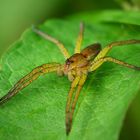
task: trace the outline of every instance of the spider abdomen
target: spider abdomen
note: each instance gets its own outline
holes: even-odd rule
[[[85,48],[81,51],[81,54],[89,60],[96,57],[99,52],[100,52],[101,48],[101,44],[97,43],[93,44],[92,44]]]

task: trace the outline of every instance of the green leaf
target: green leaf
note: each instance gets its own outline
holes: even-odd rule
[[[89,23],[94,23],[107,22],[111,22],[124,23],[129,24],[140,25],[140,20],[139,15],[140,13],[135,11],[130,11],[114,10],[101,10],[99,11],[85,12],[72,15],[69,16],[68,19],[77,20],[81,19],[79,20]]]
[[[72,140],[98,140],[114,140],[118,139],[119,134],[124,116],[130,103],[140,88],[140,72],[129,69],[110,63],[104,63],[95,73],[90,73],[81,93],[75,113],[72,130],[69,136],[67,138],[65,131],[65,108],[67,96],[70,85],[70,81],[68,81],[67,77],[60,77],[53,73],[47,74],[46,76],[42,77],[35,81],[7,103],[0,107],[0,139],[5,140],[36,140],[40,139],[43,140],[63,140],[67,139]],[[13,44],[1,59],[0,82],[0,96],[5,95],[12,86],[21,78],[29,72],[35,67],[44,63],[56,62],[65,63],[63,56],[55,45],[45,40],[38,36],[30,29],[23,34],[20,40]],[[108,43],[119,40],[136,39],[140,39],[140,26],[130,25],[117,23],[91,24],[86,23],[85,28],[85,34],[82,48],[84,48],[91,43],[100,42],[104,48]],[[44,31],[63,42],[71,54],[73,54],[77,35],[79,31],[79,23],[72,21],[49,20],[39,28]],[[129,63],[140,66],[140,45],[125,45],[125,46],[115,47],[109,54],[109,55]]]

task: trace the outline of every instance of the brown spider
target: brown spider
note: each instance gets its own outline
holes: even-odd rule
[[[67,50],[62,43],[57,40],[54,38],[43,32],[38,29],[34,28],[33,31],[44,38],[52,42],[58,46],[61,52],[64,56],[66,60],[64,64],[54,63],[44,64],[35,68],[28,74],[18,81],[8,93],[0,99],[0,105],[4,103],[10,99],[14,96],[21,90],[27,86],[35,80],[40,76],[50,72],[57,72],[59,76],[60,75],[67,75],[69,80],[71,81],[71,86],[68,94],[66,106],[66,116],[65,120],[66,128],[66,132],[67,136],[70,133],[72,125],[73,116],[76,104],[81,90],[87,78],[88,73],[94,71],[101,66],[104,62],[108,61],[136,70],[140,70],[140,67],[135,66],[116,59],[111,57],[106,56],[109,51],[115,46],[119,46],[127,44],[133,44],[140,43],[140,40],[134,40],[136,39],[131,40],[119,41],[111,43],[105,47],[106,48],[101,49],[101,44],[97,43],[90,45],[81,51],[80,49],[83,38],[84,27],[82,22],[80,25],[80,30],[76,44],[75,51],[75,55],[74,53],[71,57],[69,54]]]

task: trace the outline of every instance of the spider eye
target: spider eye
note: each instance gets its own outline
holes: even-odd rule
[[[68,59],[66,61],[67,66],[68,65],[69,65],[75,61]]]

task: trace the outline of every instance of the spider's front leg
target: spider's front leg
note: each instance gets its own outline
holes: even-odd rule
[[[84,85],[85,81],[87,77],[87,75],[85,74],[80,75],[76,76],[74,80],[72,82],[70,90],[68,95],[66,107],[66,120],[65,118],[66,122],[66,131],[67,135],[70,133],[72,125],[73,115],[77,101],[81,90],[83,85]],[[76,88],[77,88],[74,99],[72,100],[74,92]]]
[[[51,63],[49,64],[44,64],[35,68],[28,74],[18,81],[13,87],[6,95],[1,98],[0,99],[0,105],[1,105],[10,99],[14,96],[21,90],[30,84],[40,76],[47,73],[52,72],[58,71],[59,72],[62,66],[61,64],[57,63]]]

